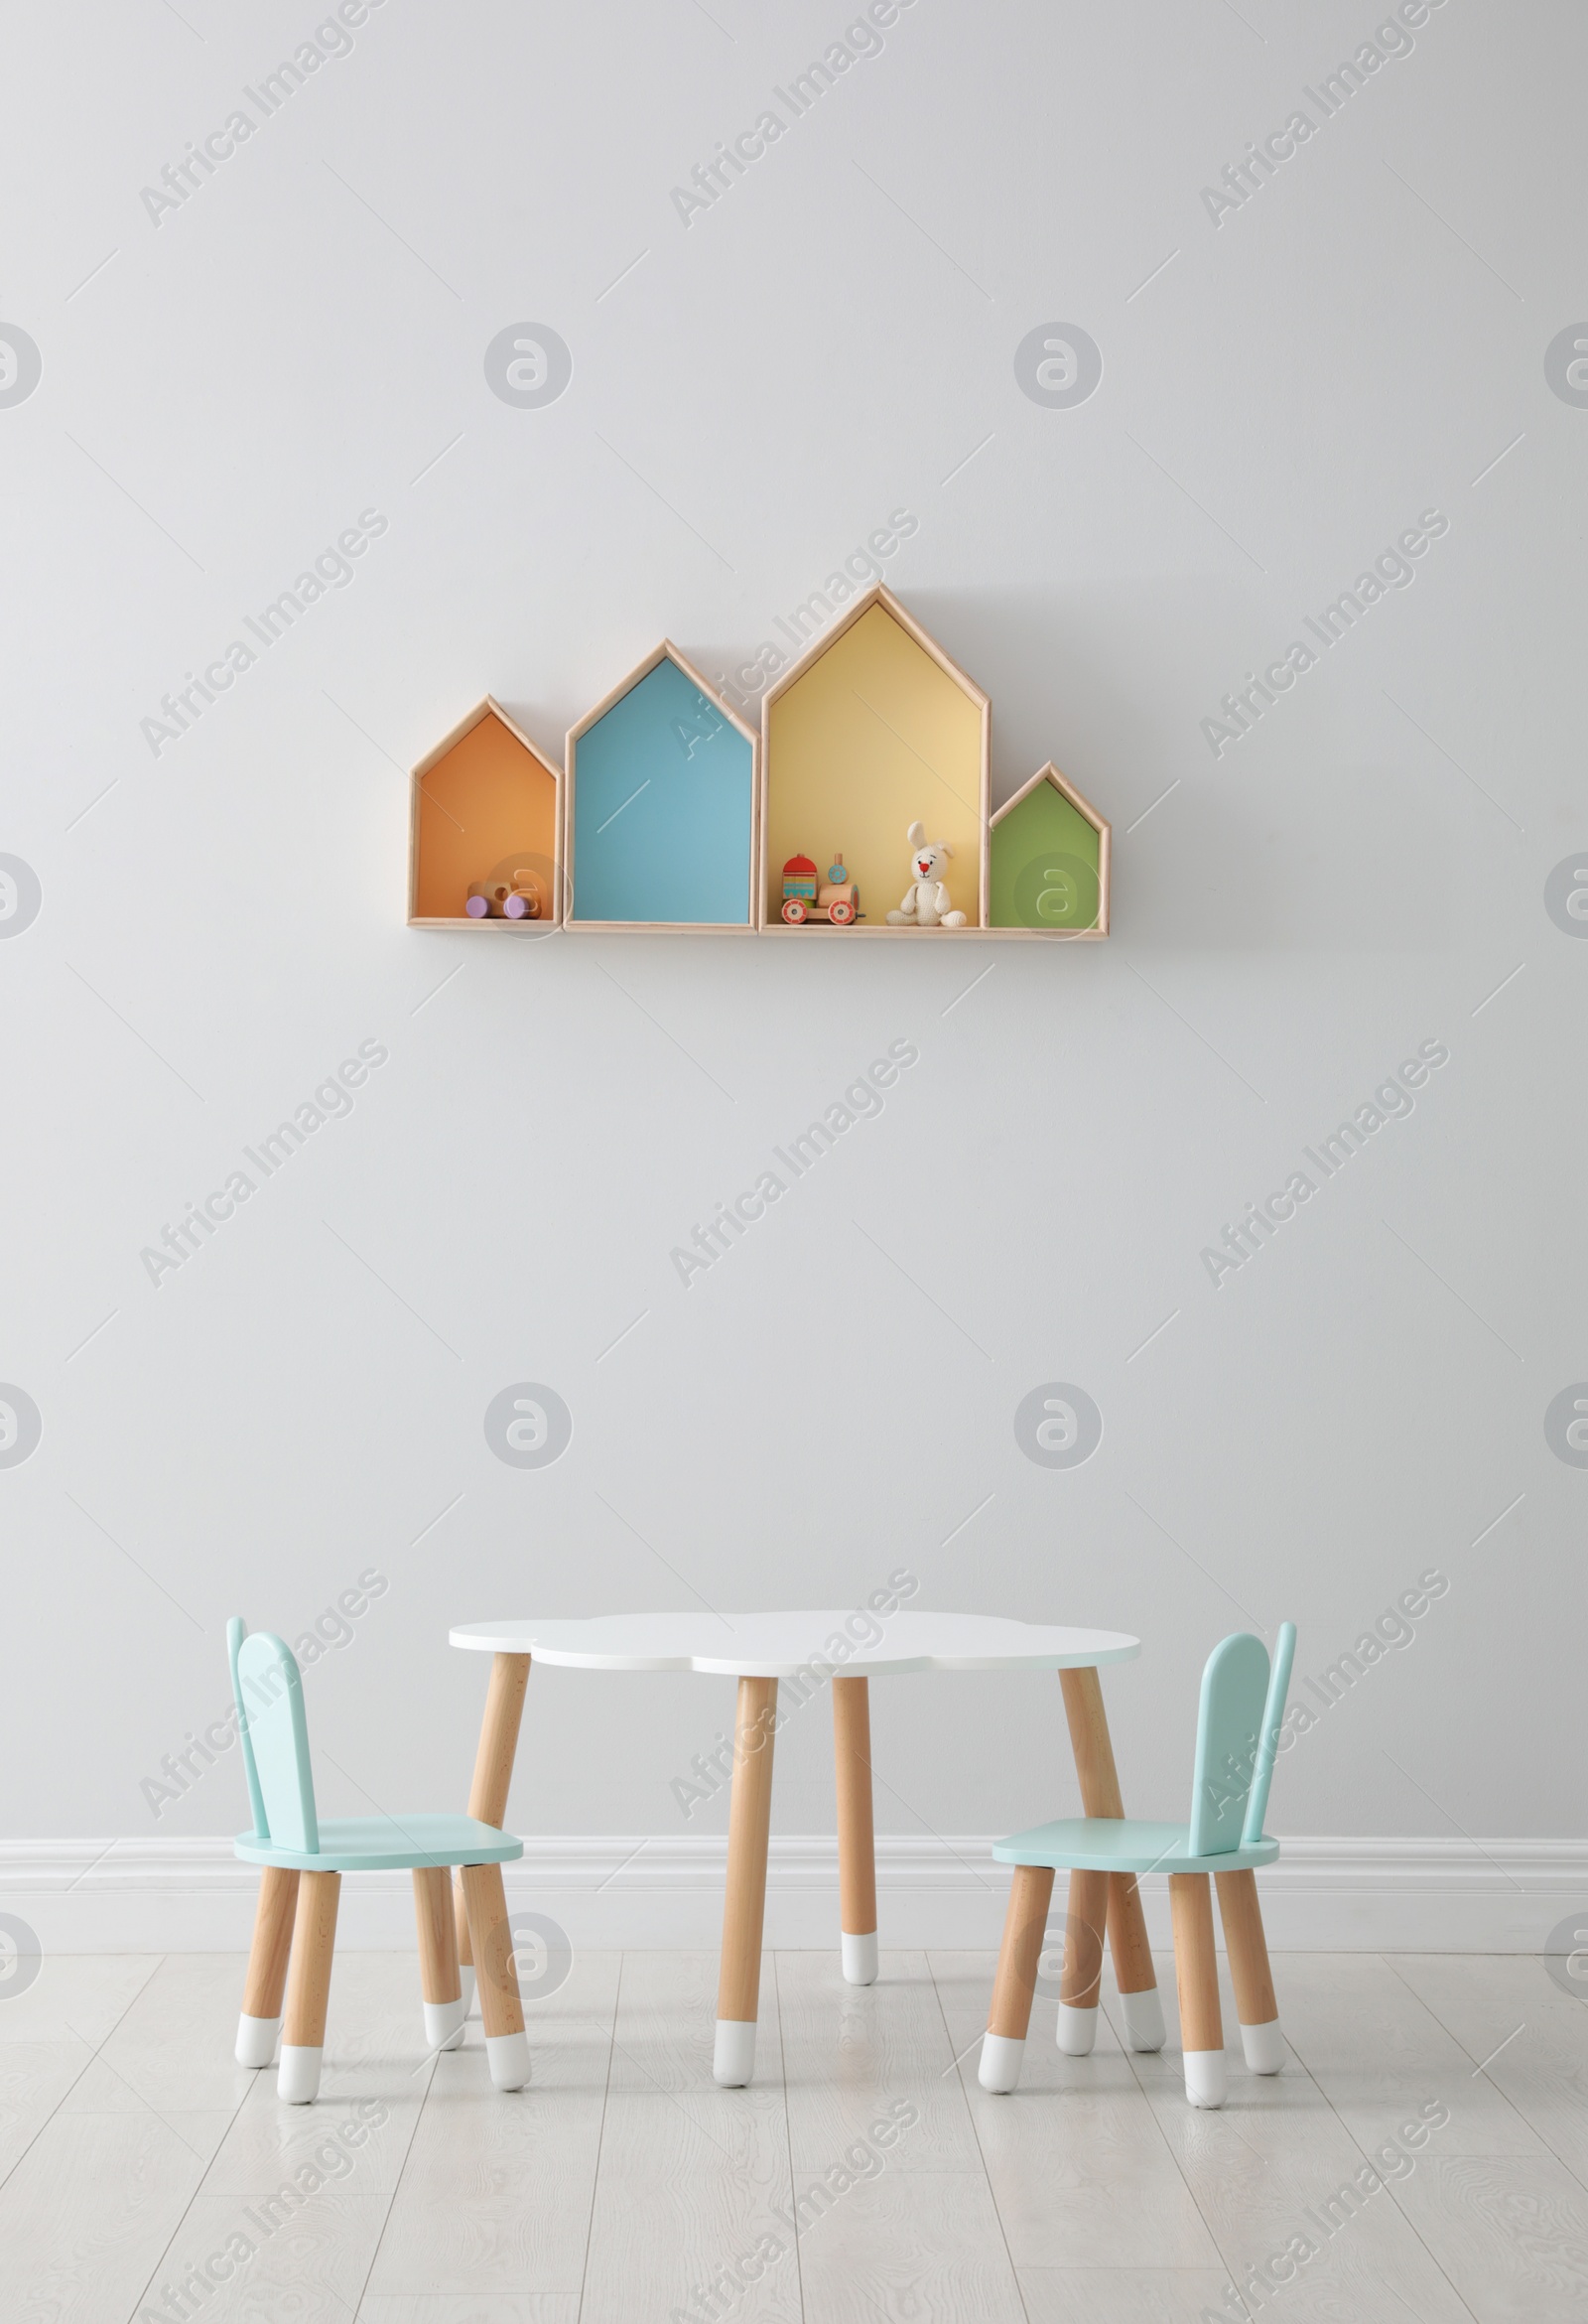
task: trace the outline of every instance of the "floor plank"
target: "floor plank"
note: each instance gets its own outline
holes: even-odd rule
[[[625,1954],[611,2070],[613,2092],[716,2092],[712,2075],[717,2007],[719,1961],[715,1953],[681,1951]],[[781,2087],[782,2063],[775,1975],[770,1954],[763,1957],[758,2003],[754,2087]]]
[[[158,1956],[47,1956],[33,1984],[0,2008],[0,2184],[94,2062],[96,2052],[160,1965]]]
[[[777,1956],[775,1967],[792,2161],[795,2169],[825,2169],[852,2148],[860,2174],[881,2166],[902,2171],[982,2170],[982,2161],[926,1954],[884,1953],[878,1982],[867,1988],[846,1984],[838,1957],[830,1953],[789,1953]]]
[[[0,2010],[0,2056],[12,2044],[72,2038],[94,2047],[104,2040],[161,1965],[160,1955],[45,1955],[34,1982],[21,1993],[6,1998]]]
[[[436,2059],[368,2282],[366,2298],[424,2294],[482,2299],[508,2294],[579,2295],[600,2136],[619,1965],[614,1955],[582,1955],[559,1992],[526,2010],[533,2078],[526,2090],[506,2095],[491,2088],[479,2019],[470,2019],[464,2047]]]
[[[1588,2311],[1588,2190],[1554,2157],[1447,2157],[1436,2153],[1394,2189],[1394,2199],[1431,2249],[1436,2250],[1479,2324],[1581,2324]]]
[[[504,2293],[482,2296],[429,2295],[367,2295],[358,2310],[356,2324],[579,2324],[579,2296]]]
[[[1473,2061],[1473,2072],[1500,2090],[1553,2153],[1588,2186],[1588,2006],[1553,1985],[1539,1957],[1508,1956],[1481,1958],[1394,1956],[1390,1964],[1454,2037]]]
[[[1443,2106],[1450,2118],[1437,2134],[1441,2155],[1542,2154],[1546,2149],[1536,2130],[1492,2081],[1474,2074],[1474,2059],[1384,1958],[1371,1955],[1325,1957],[1286,1955],[1279,1961],[1281,2023],[1296,2055],[1353,2133],[1370,2152],[1432,2107]]]
[[[833,2198],[830,2208],[812,2218],[810,2198],[795,2175],[801,2216],[798,2256],[806,2324],[876,2324],[876,2319],[911,2319],[911,2324],[1024,2324],[1024,2310],[994,2204],[986,2180],[965,2172],[909,2174],[900,2170],[857,2182]]]
[[[780,2087],[703,2093],[614,2090],[607,2099],[581,2324],[633,2324],[637,2297],[659,2318],[709,2292],[736,2320],[753,2318],[756,2324],[800,2324],[801,2302],[792,2209],[786,2121]]]
[[[106,2113],[150,2107],[157,2112],[235,2111],[248,2094],[253,2076],[235,2064],[234,2051],[242,1985],[237,1958],[225,1955],[175,1954],[164,1957],[100,2046],[94,2068],[66,2103],[69,2112]]]
[[[483,2049],[469,2049],[439,2060],[367,2286],[372,2293],[442,2292],[476,2295],[512,2290],[577,2293],[581,2280],[600,2127],[601,2093],[532,2089],[505,2095],[490,2088]]]
[[[145,2297],[159,2308],[164,2285],[179,2290],[196,2275],[208,2289],[199,2312],[208,2324],[276,2324],[287,2315],[297,2324],[346,2324],[356,2307],[386,2213],[387,2197],[322,2190],[295,2203],[201,2195],[194,2201],[154,2271]]]
[[[198,2187],[206,2158],[162,2117],[147,2111],[106,2115],[56,2114],[0,2190],[0,2245],[8,2283],[24,2286],[27,2317],[55,2324],[107,2324],[129,2316]]]
[[[1167,2051],[1159,2056],[1131,2060],[1177,2166],[1235,2283],[1245,2288],[1257,2269],[1257,2303],[1283,2289],[1283,2314],[1290,2324],[1310,2324],[1310,2318],[1395,2317],[1397,2298],[1424,2324],[1470,2324],[1469,2311],[1386,2185],[1365,2193],[1359,2174],[1369,2168],[1367,2156],[1310,2078],[1293,2066],[1277,2077],[1231,2076],[1229,2102],[1221,2111],[1194,2110],[1185,2104],[1180,2057]]]
[[[1019,2270],[1018,2279],[1029,2324],[1200,2324],[1208,2312],[1222,2319],[1233,2319],[1237,2311],[1224,2303],[1231,2280],[1226,2270],[1144,2268],[1136,2266],[1101,2266],[1085,2268]]]
[[[281,2104],[276,2096],[276,2071],[271,2067],[247,2077],[249,2086],[204,2178],[203,2195],[263,2195],[308,2165],[344,2194],[390,2193],[398,2182],[430,2083],[434,2062],[426,2050],[419,1996],[417,1956],[357,1954],[337,1959],[334,1971],[334,2015],[329,2019],[320,2097],[312,2109]],[[468,2032],[478,2042],[477,2020]]]
[[[931,1959],[974,2125],[1014,2264],[1018,2269],[1106,2267],[1123,2259],[1142,2268],[1218,2267],[1220,2255],[1112,2026],[1100,2020],[1096,2051],[1089,2058],[1068,2058],[1056,2048],[1054,2001],[1040,1999],[1033,2009],[1020,2086],[1009,2096],[989,2096],[978,2085],[979,2027],[984,2026],[991,1987],[992,1956],[933,1955]]]

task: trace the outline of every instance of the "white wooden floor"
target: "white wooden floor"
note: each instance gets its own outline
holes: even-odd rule
[[[490,2092],[476,2017],[463,2053],[424,2059],[415,1961],[394,1955],[337,1956],[322,2100],[312,2112],[277,2106],[273,2074],[245,2075],[230,2062],[242,1959],[204,1956],[51,1958],[31,1989],[0,2005],[0,2318],[10,2324],[112,2324],[147,2316],[348,2324],[635,2324],[681,2318],[818,2324],[1149,2324],[1241,2314],[1226,2290],[1271,2256],[1312,2247],[1282,2286],[1258,2278],[1248,2309],[1283,2323],[1582,2323],[1588,2316],[1588,2013],[1527,1957],[1279,1956],[1274,1971],[1293,2062],[1276,2081],[1248,2078],[1234,2049],[1228,2108],[1192,2115],[1180,2094],[1170,1964],[1160,1963],[1172,2045],[1158,2058],[1127,2057],[1106,2029],[1092,2060],[1064,2061],[1053,2046],[1053,2003],[1038,2002],[1021,2093],[992,2100],[974,2081],[992,1957],[891,1953],[869,1991],[845,1987],[834,1956],[791,1952],[766,1958],[756,2086],[723,2093],[709,2080],[716,1960],[701,1954],[584,1956],[562,1990],[530,2014],[536,2081],[516,2098]],[[1332,2234],[1324,2206],[1423,2110],[1449,2119]],[[204,2298],[169,2296],[229,2249],[234,2272]],[[360,2141],[342,2136],[361,2111],[385,2118]],[[296,2205],[277,2194],[301,2172],[306,2191]]]

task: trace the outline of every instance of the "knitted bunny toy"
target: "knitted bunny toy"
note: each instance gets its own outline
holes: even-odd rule
[[[940,876],[946,861],[955,855],[952,846],[945,842],[926,843],[924,824],[918,821],[911,824],[906,835],[914,852],[911,860],[912,884],[901,901],[901,908],[887,912],[888,925],[961,927],[967,923],[966,912],[950,908],[949,889]]]

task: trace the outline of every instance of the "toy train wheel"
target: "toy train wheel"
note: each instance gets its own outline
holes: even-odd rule
[[[805,922],[808,916],[808,907],[802,899],[797,897],[790,897],[783,902],[781,915],[786,924],[797,925]]]
[[[841,898],[834,901],[829,908],[829,914],[832,924],[847,925],[853,922],[856,916],[855,905],[851,900]]]

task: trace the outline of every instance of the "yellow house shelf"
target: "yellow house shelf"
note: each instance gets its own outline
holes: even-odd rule
[[[864,916],[831,934],[951,935],[965,930],[889,927],[885,914],[901,906],[910,884],[913,825],[924,824],[926,840],[952,849],[943,882],[971,931],[988,924],[984,836],[989,823],[991,701],[884,588],[877,585],[858,600],[767,692],[762,705],[761,928],[806,940],[821,923],[786,928],[781,917],[784,866],[801,855],[822,866],[842,856]]]

